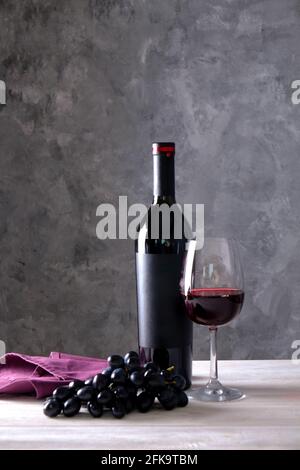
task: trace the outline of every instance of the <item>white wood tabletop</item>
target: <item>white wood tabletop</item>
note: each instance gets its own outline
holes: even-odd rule
[[[245,392],[246,398],[235,402],[217,403],[207,403],[191,401],[186,408],[167,411],[156,409],[146,414],[134,412],[119,421],[108,414],[99,419],[92,418],[84,412],[75,418],[66,418],[62,416],[52,419],[44,417],[42,410],[42,402],[32,398],[1,396],[0,401],[0,449],[105,449],[109,450],[122,449],[164,449],[175,450],[222,449],[300,449],[300,365],[294,365],[289,360],[267,360],[263,361],[220,361],[219,365],[220,379],[224,384],[238,387]],[[195,361],[193,367],[194,385],[205,383],[208,374],[209,364],[203,361]]]

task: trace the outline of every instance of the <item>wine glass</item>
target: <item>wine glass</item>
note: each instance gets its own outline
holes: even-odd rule
[[[217,402],[232,400],[242,398],[243,394],[241,391],[223,386],[218,379],[217,354],[217,333],[218,327],[227,324],[240,313],[244,300],[243,277],[237,242],[223,238],[205,238],[203,247],[198,250],[196,240],[191,240],[188,244],[185,266],[181,283],[181,291],[184,298],[187,316],[194,322],[208,327],[210,334],[210,377],[207,384],[191,392],[191,396],[197,400]]]

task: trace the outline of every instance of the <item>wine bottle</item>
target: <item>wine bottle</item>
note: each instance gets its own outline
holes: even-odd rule
[[[184,226],[182,213],[178,216],[171,211],[169,220],[163,221],[163,211],[159,217],[158,229],[153,238],[153,230],[155,209],[162,210],[163,203],[169,207],[176,203],[175,198],[175,173],[174,169],[175,143],[161,142],[152,144],[154,176],[153,202],[144,221],[141,225],[136,243],[136,267],[139,345],[141,359],[146,362],[153,361],[163,369],[175,364],[176,372],[184,376],[188,387],[191,383],[192,351],[192,323],[186,315],[184,302],[180,293],[180,279],[184,263],[186,242],[184,235]],[[164,222],[169,223],[169,233],[167,237],[163,231]],[[176,231],[176,223],[179,222],[178,217],[181,217],[180,237]]]

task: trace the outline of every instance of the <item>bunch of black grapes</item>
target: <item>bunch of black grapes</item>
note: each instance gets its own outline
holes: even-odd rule
[[[185,392],[186,382],[183,376],[174,373],[174,366],[161,370],[154,362],[148,362],[142,367],[137,353],[131,350],[123,357],[119,355],[113,355],[108,358],[108,367],[100,373],[84,381],[74,380],[67,386],[61,386],[54,391],[52,397],[48,398],[44,405],[44,414],[49,417],[55,417],[62,413],[68,418],[78,414],[82,406],[86,406],[90,415],[96,418],[101,417],[105,410],[110,410],[113,416],[117,418],[122,418],[128,413],[135,409],[143,413],[148,412],[152,407],[156,398],[165,410],[171,410],[178,406],[183,407],[188,404],[188,398]]]

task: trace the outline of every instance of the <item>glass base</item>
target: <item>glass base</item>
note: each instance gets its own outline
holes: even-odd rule
[[[213,381],[209,381],[206,386],[196,388],[189,391],[189,397],[192,399],[201,401],[212,402],[221,402],[235,400],[244,398],[245,396],[240,390],[223,386],[218,380]]]

